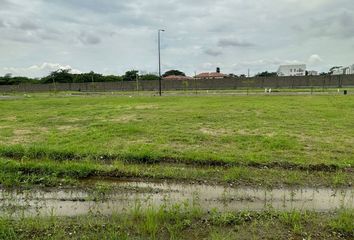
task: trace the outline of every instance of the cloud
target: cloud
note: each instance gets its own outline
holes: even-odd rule
[[[103,72],[108,69],[120,74],[132,68],[153,72],[157,72],[157,29],[162,28],[166,29],[162,41],[162,65],[179,69],[190,74],[203,69],[203,63],[211,63],[209,70],[214,70],[216,66],[222,67],[224,72],[235,71],[235,62],[242,73],[246,68],[265,70],[271,70],[277,65],[289,62],[293,59],[310,64],[308,60],[313,53],[320,53],[321,62],[317,63],[316,68],[327,68],[327,65],[348,65],[353,62],[354,14],[354,6],[351,0],[274,0],[268,1],[246,0],[225,0],[221,1],[203,0],[135,0],[125,1],[103,0],[51,0],[0,0],[0,51],[4,58],[0,58],[0,75],[5,66],[28,66],[46,61],[71,65],[85,71]],[[310,61],[318,62],[315,58]]]
[[[13,3],[7,0],[0,0],[0,7],[1,5],[0,11],[4,10],[10,7],[13,7],[14,5]]]
[[[0,19],[0,28],[5,28],[6,26],[5,22],[3,21],[5,20]]]
[[[69,65],[64,65],[57,63],[46,63],[48,62],[38,65],[34,65],[27,67],[3,67],[2,72],[6,73],[10,73],[15,76],[24,76],[37,77],[41,77],[45,76],[54,71],[59,70],[65,70],[69,69],[73,73],[81,73],[81,71],[77,69],[73,68]]]
[[[39,25],[31,21],[24,21],[22,22],[18,25],[19,30],[20,29],[23,30],[27,31],[25,30],[31,31],[40,29]]]
[[[335,11],[331,11],[327,14],[324,14],[310,17],[308,21],[306,22],[298,23],[292,26],[295,31],[305,36],[316,37],[316,38],[321,37],[327,37],[340,39],[347,38],[354,38],[354,28],[352,27],[354,24],[354,9]]]
[[[101,43],[101,39],[97,36],[97,34],[90,33],[84,32],[80,34],[79,39],[82,42],[80,43],[91,45],[95,45]]]
[[[315,54],[314,54],[310,56],[308,60],[308,63],[312,65],[317,65],[322,63],[323,61],[323,60],[319,55]]]
[[[221,38],[223,39],[219,39],[218,44],[219,47],[249,47],[256,46],[253,43],[241,40],[234,38]]]
[[[219,56],[223,54],[222,51],[223,50],[217,49],[208,49],[204,50],[204,53],[211,56],[215,57]]]
[[[112,13],[119,13],[123,11],[126,11],[130,9],[130,3],[127,1],[117,1],[103,0],[99,1],[95,0],[84,0],[86,1],[78,0],[64,0],[60,1],[54,2],[52,3],[55,4],[59,6],[63,6],[63,7],[75,9],[79,11],[83,10],[85,11],[103,14]]]

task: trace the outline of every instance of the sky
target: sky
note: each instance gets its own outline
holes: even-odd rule
[[[331,66],[348,66],[354,63],[354,6],[352,0],[172,0],[30,0],[0,0],[0,76],[10,73],[16,76],[41,77],[55,70],[71,68],[74,73],[94,71],[99,73],[121,75],[128,70],[135,69],[145,73],[154,73],[158,72],[157,29],[165,29],[161,36],[161,46],[162,70],[178,69],[190,75],[202,72],[212,72],[219,66],[223,73],[246,74],[249,68],[252,75],[264,71],[276,71],[280,64],[305,63],[309,70],[328,71]]]

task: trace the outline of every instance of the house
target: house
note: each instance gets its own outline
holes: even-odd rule
[[[304,64],[295,64],[293,65],[281,65],[278,70],[277,73],[278,76],[305,76],[306,74],[306,65]]]
[[[227,77],[227,75],[220,72],[220,68],[218,68],[217,67],[216,72],[209,72],[201,73],[195,76],[196,79],[223,79]]]

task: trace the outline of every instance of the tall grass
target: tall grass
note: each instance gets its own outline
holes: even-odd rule
[[[302,212],[279,212],[271,210],[263,212],[248,212],[220,213],[213,211],[208,214],[204,214],[199,211],[197,206],[185,205],[183,203],[169,206],[165,205],[158,208],[150,208],[143,210],[138,207],[134,210],[129,210],[123,214],[113,214],[109,216],[91,215],[67,218],[56,217],[42,218],[29,218],[11,219],[0,217],[0,239],[127,239],[225,239],[237,237],[244,239],[252,239],[255,233],[270,239],[296,239],[300,238],[313,239],[350,239],[354,237],[353,232],[352,215],[342,212],[334,215],[330,213]]]
[[[192,182],[199,181],[214,183],[238,185],[249,185],[270,187],[289,186],[331,186],[335,187],[348,185],[352,178],[352,172],[338,171],[337,173],[317,171],[310,174],[306,171],[298,170],[271,169],[243,167],[233,167],[229,168],[221,167],[186,167],[185,165],[141,164],[129,164],[119,161],[115,161],[109,164],[103,164],[99,161],[84,160],[78,161],[31,160],[27,159],[17,160],[0,158],[0,185],[9,187],[42,185],[43,186],[76,185],[80,185],[80,180],[84,180],[93,177],[101,177],[154,179],[158,180],[163,179],[167,179]]]

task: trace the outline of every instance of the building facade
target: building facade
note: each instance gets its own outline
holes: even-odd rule
[[[346,67],[336,67],[331,69],[332,76],[333,75],[345,75],[354,74],[354,63],[353,65]]]
[[[278,70],[277,73],[278,76],[305,76],[306,74],[306,65],[304,64],[295,64],[293,65],[281,65]]]

